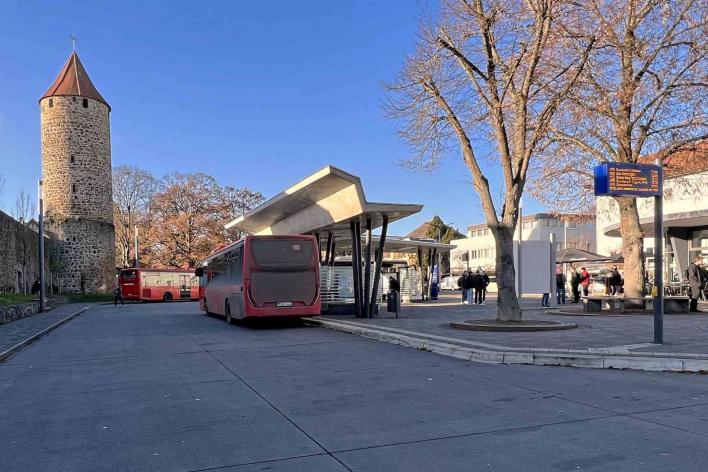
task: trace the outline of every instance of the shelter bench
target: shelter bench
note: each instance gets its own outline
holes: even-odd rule
[[[631,309],[638,310],[646,310],[653,302],[653,297],[631,298],[620,297],[614,296],[589,296],[583,298],[584,312],[617,311],[623,313]],[[664,299],[664,313],[689,313],[689,301],[688,297],[678,296],[666,296]]]

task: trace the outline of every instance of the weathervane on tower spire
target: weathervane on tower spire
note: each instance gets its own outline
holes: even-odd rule
[[[74,53],[76,50],[76,48],[77,38],[75,34],[71,34],[70,37],[72,41],[72,45]]]

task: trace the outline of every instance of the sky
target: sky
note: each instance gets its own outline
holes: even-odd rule
[[[0,150],[0,172],[6,181],[0,208],[10,213],[21,189],[35,195],[41,167],[38,99],[53,81],[72,50],[71,34],[78,36],[77,51],[94,84],[111,106],[112,165],[128,164],[144,168],[159,176],[173,172],[204,172],[215,176],[222,185],[247,186],[271,197],[329,163],[361,177],[368,201],[424,204],[423,212],[393,224],[389,233],[403,235],[436,214],[462,231],[470,224],[484,222],[479,200],[472,186],[470,174],[458,153],[450,154],[435,171],[413,171],[401,165],[412,153],[396,133],[397,123],[386,117],[381,107],[386,94],[384,84],[395,79],[407,54],[413,51],[420,14],[436,8],[437,0],[333,1],[329,0],[252,2],[242,1],[53,1],[3,0],[0,21]],[[538,204],[527,198],[525,212],[541,211]],[[499,175],[488,165],[493,189],[499,186]]]

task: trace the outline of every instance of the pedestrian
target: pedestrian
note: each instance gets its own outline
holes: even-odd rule
[[[558,266],[556,270],[556,294],[557,304],[566,304],[566,288],[565,286],[566,282],[566,278],[562,270],[561,266]]]
[[[704,289],[706,281],[703,269],[700,265],[702,261],[702,257],[696,256],[689,266],[688,271],[688,282],[690,289],[690,297],[689,312],[700,312],[698,309],[698,300],[703,289]]]
[[[122,290],[119,284],[114,291],[114,306],[117,306],[117,304],[120,300],[121,305],[125,305],[122,294]]]
[[[571,265],[571,289],[573,298],[571,303],[579,303],[580,294],[579,287],[580,279],[580,275],[577,270],[577,268],[573,265]]]
[[[542,295],[541,306],[544,307],[550,307],[549,301],[550,295],[550,293],[548,292],[544,292]]]
[[[39,278],[37,278],[33,284],[31,288],[31,294],[36,294],[40,292],[41,287]]]
[[[483,277],[479,269],[478,269],[474,276],[474,284],[475,300],[475,304],[480,305],[483,303],[482,296],[482,292],[484,285]]]
[[[461,291],[461,304],[465,304],[467,299],[466,296],[466,291],[465,287],[466,279],[468,275],[467,271],[464,271],[462,275],[458,278],[457,284]]]
[[[615,264],[612,268],[610,276],[609,275],[610,294],[614,296],[619,294],[621,285],[622,277],[616,265]]]
[[[487,274],[486,271],[482,271],[482,283],[483,281],[482,290],[482,305],[485,305],[486,299],[487,287],[489,286],[490,282],[490,278]]]
[[[590,275],[587,271],[585,267],[581,267],[580,280],[580,286],[582,287],[583,293],[583,294],[586,298],[589,294]]]
[[[465,278],[463,287],[466,293],[467,304],[472,305],[474,302],[474,285],[475,287],[474,275],[469,272]]]

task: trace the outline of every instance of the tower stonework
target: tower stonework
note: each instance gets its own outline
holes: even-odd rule
[[[57,239],[59,266],[58,270],[63,290],[67,292],[107,292],[115,287],[115,235],[113,221],[110,125],[110,106],[93,85],[75,51],[69,58],[55,81],[40,100],[43,190],[47,228]]]

